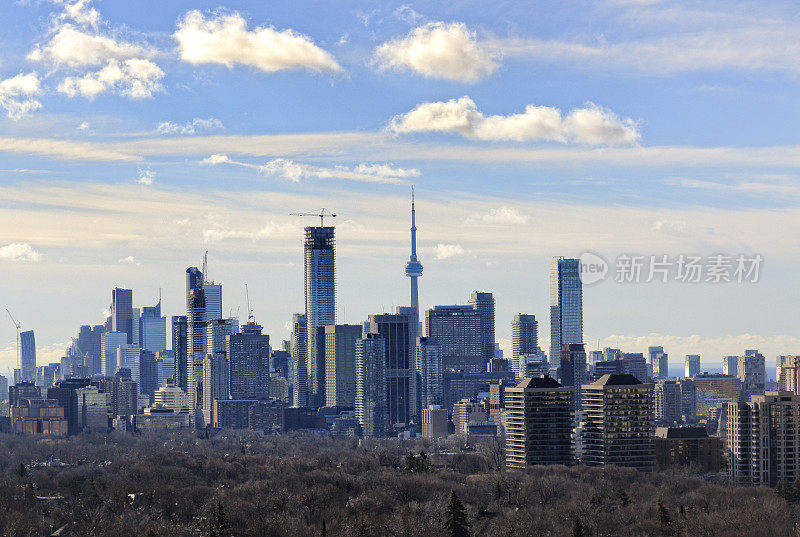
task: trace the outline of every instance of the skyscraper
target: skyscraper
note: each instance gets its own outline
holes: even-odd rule
[[[669,377],[668,364],[668,355],[664,351],[662,346],[652,346],[648,348],[649,359],[652,370],[653,379],[665,379]]]
[[[434,340],[426,337],[419,337],[416,349],[415,367],[418,387],[417,393],[419,400],[417,407],[421,410],[425,409],[432,405],[444,405],[443,389],[444,387],[442,353],[441,346]]]
[[[306,348],[307,340],[306,316],[304,314],[296,313],[293,314],[292,325],[291,341],[290,345],[292,354],[292,375],[293,407],[303,407],[308,405],[307,392]]]
[[[530,465],[553,464],[569,465],[574,461],[572,439],[574,416],[573,387],[565,387],[550,377],[525,379],[515,387],[505,388],[506,428],[506,466],[510,468],[523,468]]]
[[[127,343],[133,343],[133,332],[132,289],[115,288],[112,292],[112,332],[123,332],[127,334]]]
[[[34,331],[24,331],[20,333],[21,371],[23,381],[34,382],[36,375],[36,351]]]
[[[385,361],[385,390],[386,398],[385,407],[388,413],[389,423],[393,425],[409,423],[413,406],[410,400],[412,394],[411,385],[411,376],[412,352],[410,348],[409,334],[413,320],[409,314],[381,314],[370,316],[370,333],[379,335],[384,339]]]
[[[494,358],[495,348],[495,301],[491,292],[484,292],[474,291],[471,295],[469,304],[479,313],[480,325],[481,354],[486,362]]]
[[[800,479],[800,466],[796,463],[800,457],[800,444],[797,440],[799,433],[798,426],[800,415],[800,396],[791,393],[770,391],[763,394],[753,396],[751,400],[740,402],[728,402],[727,407],[728,424],[726,430],[727,440],[726,444],[729,476],[732,481],[742,484],[776,487],[780,482],[791,483]]]
[[[325,347],[326,371],[325,375],[326,385],[326,406],[333,407],[354,407],[355,401],[355,348],[356,340],[362,337],[363,329],[361,325],[346,325],[329,325],[325,327]]]
[[[745,402],[749,401],[751,396],[756,395],[763,395],[765,392],[765,381],[766,377],[765,366],[765,358],[756,350],[745,350],[745,356],[738,356],[737,370],[738,376],[741,380],[742,384],[742,397]]]
[[[148,350],[154,353],[163,351],[167,348],[166,343],[166,318],[161,316],[161,302],[159,301],[155,306],[149,307],[143,307],[141,313],[139,321],[139,341],[138,343],[143,350]]]
[[[659,379],[655,385],[655,420],[661,423],[671,424],[680,422],[682,413],[681,396],[681,385],[675,380],[671,380]]]
[[[652,471],[654,464],[654,397],[652,384],[644,384],[631,375],[613,375],[605,375],[593,383],[583,386],[583,409],[585,418],[583,432],[583,451],[582,462],[590,466],[615,465],[637,468],[641,471]]]
[[[538,323],[534,315],[524,314],[520,313],[515,315],[512,325],[512,351],[511,368],[517,375],[519,379],[525,376],[525,365],[520,363],[520,356],[536,354],[539,350],[538,343]]]
[[[174,355],[174,363],[175,367],[174,376],[175,386],[179,388],[188,394],[188,381],[187,377],[188,371],[188,362],[187,358],[188,354],[187,346],[188,340],[188,324],[186,316],[172,316],[171,320],[172,334],[172,348]]]
[[[363,436],[372,437],[381,437],[386,435],[387,430],[387,384],[385,376],[386,366],[386,340],[378,334],[369,333],[356,341],[356,388],[355,411]]]
[[[225,319],[217,318],[208,322],[206,326],[206,354],[227,353],[227,336],[235,334],[239,332],[239,324],[237,319],[231,318]]]
[[[691,378],[699,374],[701,370],[701,360],[699,355],[686,355],[685,360],[685,378]]]
[[[587,375],[586,354],[583,344],[576,344],[563,344],[561,350],[561,378],[563,387],[574,387],[574,403],[576,411],[581,409],[581,402],[582,386],[587,382]]]
[[[738,362],[738,356],[725,356],[723,359],[723,374],[733,376],[738,376],[737,370]]]
[[[207,425],[214,423],[213,409],[215,399],[224,400],[228,399],[229,395],[229,373],[230,367],[226,352],[218,352],[216,353],[208,353],[204,359],[203,366],[203,399],[202,406],[204,423]]]
[[[117,358],[117,350],[120,346],[127,345],[127,334],[123,332],[104,332],[101,337],[101,350],[102,360],[101,364],[102,374],[107,377],[112,377],[116,372],[118,367]]]
[[[207,322],[215,319],[219,319],[223,318],[222,286],[211,281],[203,284],[202,286],[205,297],[205,305],[204,320]]]
[[[475,373],[486,371],[486,361],[482,355],[481,336],[481,321],[480,314],[472,305],[452,305],[450,306],[436,306],[426,311],[426,336],[440,344],[442,349],[443,365],[445,372],[456,370]]]
[[[206,324],[204,320],[205,310],[205,300],[203,288],[190,289],[187,299],[187,392],[194,409],[198,407],[200,402],[197,397],[197,389],[202,380],[203,360],[205,356],[205,348]]]
[[[335,324],[335,248],[334,227],[314,227],[310,226],[305,228],[304,257],[304,280],[306,313],[306,369],[308,377],[308,398],[311,405],[318,406],[324,403],[323,397],[325,388],[324,373],[325,364],[322,332],[317,330],[327,325]]]
[[[80,328],[76,342],[78,353],[83,359],[88,371],[89,375],[103,374],[102,369],[101,337],[105,330],[104,325],[96,325],[92,327],[88,325],[83,325]]]
[[[241,333],[227,336],[227,351],[229,366],[229,394],[232,399],[261,399],[269,397],[269,336],[262,333],[262,327],[255,323],[249,322],[241,327]]]
[[[580,260],[560,257],[551,260],[551,329],[550,360],[555,360],[561,356],[561,344],[583,343],[582,285],[580,278]]]

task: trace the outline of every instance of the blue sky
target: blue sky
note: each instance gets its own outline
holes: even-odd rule
[[[408,255],[408,192],[412,182],[418,189],[423,305],[465,302],[473,289],[494,291],[497,301],[497,334],[506,346],[514,313],[536,313],[544,349],[548,334],[549,258],[592,250],[613,261],[620,252],[653,255],[761,253],[765,260],[760,282],[749,284],[619,284],[607,281],[585,289],[586,343],[619,346],[633,353],[661,343],[677,363],[685,353],[701,354],[708,364],[755,347],[769,356],[800,353],[796,322],[800,153],[797,141],[800,34],[797,6],[789,2],[680,2],[649,0],[578,2],[500,2],[489,9],[479,2],[186,2],[86,0],[27,0],[0,4],[0,259],[2,300],[38,338],[42,361],[57,358],[80,324],[101,322],[113,285],[132,286],[136,305],[149,305],[162,287],[167,314],[180,314],[183,271],[209,250],[211,276],[224,285],[226,310],[242,308],[247,281],[258,317],[276,342],[287,337],[286,322],[303,307],[300,235],[305,221],[287,213],[324,207],[337,211],[339,321],[355,322],[407,302],[408,286],[402,270]],[[10,369],[14,361],[13,326],[0,322],[0,370]]]

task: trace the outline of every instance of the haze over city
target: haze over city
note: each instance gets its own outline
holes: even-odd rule
[[[550,258],[594,251],[613,265],[607,280],[584,288],[584,339],[588,350],[609,346],[636,353],[661,344],[676,365],[688,354],[701,354],[704,364],[719,364],[724,356],[758,348],[768,359],[800,351],[793,312],[797,298],[798,225],[797,146],[797,19],[793,3],[687,2],[508,3],[489,11],[474,4],[333,2],[310,7],[291,2],[79,2],[6,1],[0,9],[0,208],[0,297],[25,329],[36,330],[38,362],[58,361],[81,324],[101,324],[109,313],[111,288],[131,287],[136,305],[154,304],[161,290],[165,315],[185,313],[184,272],[208,251],[209,276],[225,286],[224,313],[246,317],[245,282],[255,315],[274,342],[289,338],[291,315],[303,309],[303,228],[315,220],[289,215],[326,208],[337,213],[337,321],[358,323],[408,303],[409,204],[411,184],[416,185],[419,256],[426,269],[420,284],[420,311],[436,304],[464,304],[475,289],[495,294],[497,343],[510,354],[511,320],[520,311],[538,316],[541,348],[549,348]],[[757,283],[615,283],[613,264],[620,254],[764,256]],[[15,328],[7,319],[0,323],[0,371],[10,375],[16,360]],[[221,34],[238,46],[219,47]]]

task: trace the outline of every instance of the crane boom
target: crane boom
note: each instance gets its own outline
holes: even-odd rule
[[[298,216],[303,217],[314,216],[320,218],[320,227],[324,227],[324,217],[328,216],[332,218],[337,216],[336,213],[332,213],[323,208],[317,213],[305,213],[307,212],[299,213],[290,213],[291,216]]]
[[[249,291],[248,285],[245,282],[246,292],[247,309],[248,319],[248,324],[253,318],[253,314],[252,310],[250,306]]]
[[[21,324],[16,320],[14,318],[8,308],[5,309],[8,315],[16,329],[16,341],[17,367],[21,369],[20,354],[20,334]]]

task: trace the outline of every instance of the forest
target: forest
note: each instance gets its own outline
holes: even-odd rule
[[[497,536],[576,537],[601,536],[742,537],[798,535],[798,489],[791,484],[772,489],[732,486],[726,479],[703,480],[678,471],[643,474],[631,469],[549,466],[510,471],[503,469],[502,447],[495,439],[467,445],[458,436],[436,442],[418,440],[337,438],[318,435],[259,436],[243,431],[224,431],[209,438],[186,431],[176,433],[83,435],[60,439],[0,434],[0,536],[206,536],[210,537],[281,536],[389,536],[406,537]]]

